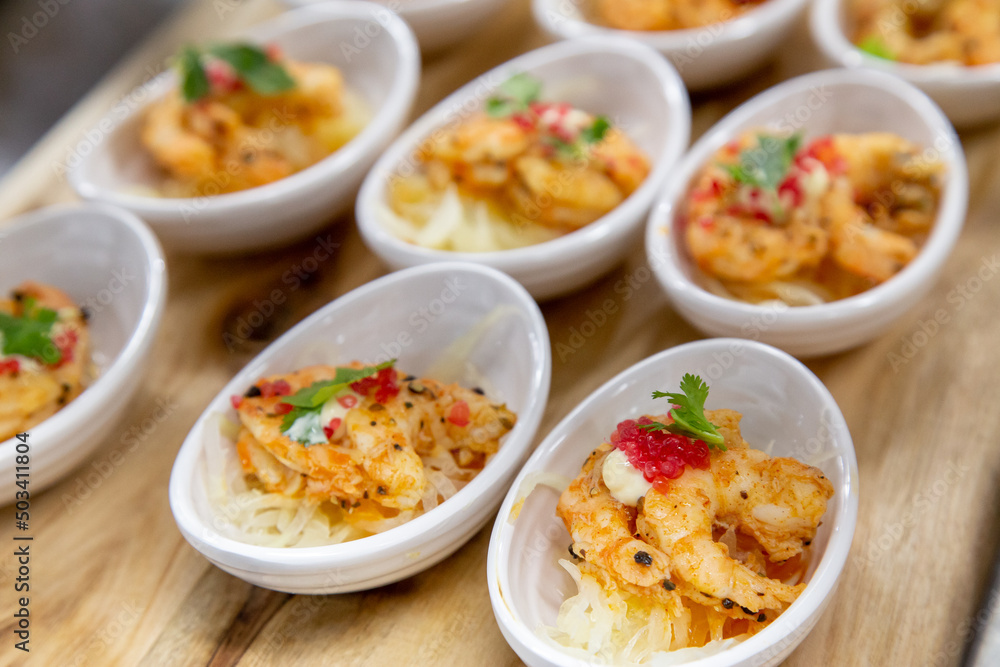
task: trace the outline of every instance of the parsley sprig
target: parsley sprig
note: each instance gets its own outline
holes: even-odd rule
[[[737,182],[767,190],[774,191],[785,179],[802,142],[802,134],[796,134],[786,138],[765,134],[758,134],[758,146],[743,150],[740,154],[738,163],[721,165]]]
[[[175,60],[181,80],[181,90],[184,100],[189,103],[199,100],[210,92],[211,87],[205,68],[205,62],[208,56],[224,62],[231,66],[238,79],[256,93],[267,96],[276,94],[294,88],[295,81],[281,64],[275,62],[258,46],[247,43],[213,44],[203,49],[192,46],[185,46]]]
[[[668,398],[675,406],[668,412],[674,421],[670,424],[655,422],[640,427],[650,431],[664,430],[702,440],[711,448],[717,448],[725,451],[724,437],[720,434],[716,426],[707,420],[704,414],[704,405],[709,393],[709,386],[697,375],[685,374],[680,383],[681,393],[653,391],[653,398]]]
[[[354,383],[377,374],[381,370],[393,366],[396,360],[392,359],[376,366],[369,366],[359,369],[341,367],[337,368],[335,376],[332,380],[318,381],[308,387],[301,389],[294,394],[284,397],[281,402],[293,406],[292,410],[284,416],[281,428],[283,433],[289,430],[296,420],[321,411],[323,404],[345,390]]]
[[[24,300],[23,313],[20,317],[0,312],[0,332],[3,336],[2,352],[6,355],[16,354],[39,360],[46,364],[57,364],[62,358],[62,353],[51,339],[51,330],[58,317],[57,312],[51,309],[37,306],[36,300],[29,297]]]

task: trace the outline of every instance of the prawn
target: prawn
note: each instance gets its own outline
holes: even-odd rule
[[[4,440],[41,422],[77,397],[83,390],[91,365],[89,332],[84,314],[68,295],[55,287],[27,280],[12,291],[14,298],[0,301],[0,311],[19,317],[24,315],[25,305],[32,298],[36,306],[57,311],[58,318],[50,331],[51,340],[61,351],[61,358],[56,364],[47,364],[35,359],[18,360],[17,369],[0,372],[0,440]]]
[[[681,603],[678,593],[664,584],[670,580],[669,557],[655,546],[636,538],[635,533],[636,510],[617,501],[604,483],[601,472],[605,458],[614,448],[605,442],[587,458],[580,474],[561,495],[556,512],[563,520],[573,540],[570,553],[607,572],[621,586],[645,597],[654,599],[679,612]]]

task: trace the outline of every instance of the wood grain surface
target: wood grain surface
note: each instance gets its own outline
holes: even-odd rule
[[[32,642],[29,663],[40,665],[520,665],[493,621],[485,577],[488,526],[446,562],[403,582],[361,594],[298,597],[253,587],[210,565],[181,538],[168,508],[167,485],[173,459],[190,426],[224,383],[269,342],[321,305],[386,272],[361,243],[352,221],[345,218],[323,231],[342,245],[249,340],[230,350],[223,341],[253,301],[313,249],[314,241],[253,257],[213,259],[169,255],[169,302],[142,389],[130,401],[129,417],[95,455],[56,486],[33,499]],[[889,333],[856,351],[808,362],[841,405],[854,437],[862,479],[859,524],[848,565],[825,616],[786,664],[798,667],[822,665],[958,665],[984,596],[997,546],[1000,455],[1000,341],[998,337],[1000,205],[1000,127],[962,134],[971,170],[971,200],[966,228],[933,291]],[[543,306],[553,345],[566,342],[587,311],[612,298],[622,307],[568,359],[554,353],[551,399],[538,438],[604,380],[657,351],[701,336],[670,309],[654,280],[642,282],[644,252],[636,245],[626,262],[590,288]],[[97,86],[0,184],[0,219],[47,204],[75,198],[57,169],[84,132],[135,86],[150,76],[181,43],[232,34],[282,10],[274,0],[192,2]],[[426,60],[416,114],[483,71],[545,42],[531,19],[528,0],[513,0],[489,27],[455,51]],[[819,67],[803,23],[776,63],[740,85],[693,98],[695,138],[734,106],[781,79]],[[0,664],[23,664],[25,655],[13,649],[13,549],[3,548],[0,571],[4,605],[0,625]],[[0,544],[10,545],[13,521],[9,507],[0,523]],[[636,281],[636,297],[625,301],[614,286],[628,277]],[[948,320],[929,335],[927,323],[942,309]]]

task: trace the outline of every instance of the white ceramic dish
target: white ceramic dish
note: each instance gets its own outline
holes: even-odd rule
[[[731,408],[743,413],[742,433],[752,446],[763,447],[773,440],[773,456],[790,456],[821,468],[836,489],[814,542],[805,591],[778,619],[757,635],[730,649],[689,665],[701,667],[768,666],[780,664],[814,626],[833,595],[852,542],[858,511],[858,467],[849,431],[836,402],[816,376],[789,355],[759,343],[733,339],[717,339],[680,345],[644,360],[603,385],[578,406],[547,436],[520,472],[502,506],[492,532],[487,565],[489,591],[495,615],[507,642],[530,667],[583,667],[586,663],[559,650],[535,634],[539,625],[553,626],[561,603],[576,587],[556,561],[566,557],[571,538],[555,512],[558,492],[540,485],[528,496],[515,522],[510,521],[511,510],[522,495],[521,485],[531,474],[543,471],[574,479],[588,454],[624,419],[663,412],[663,402],[650,397],[652,389],[672,390],[685,372],[698,373],[711,387],[707,408]]]
[[[75,400],[29,431],[30,480],[28,489],[32,495],[55,483],[93,452],[122,420],[132,395],[143,378],[143,371],[166,301],[166,266],[156,236],[139,220],[129,213],[105,205],[53,206],[18,217],[2,226],[0,248],[0,293],[6,294],[24,280],[33,280],[57,286],[92,314],[89,324],[97,377]],[[0,442],[0,474],[10,482],[0,489],[0,504],[6,504],[15,498],[16,439]]]
[[[929,291],[952,249],[964,223],[968,197],[968,178],[962,146],[950,123],[937,106],[920,91],[900,79],[877,71],[840,69],[819,72],[792,79],[758,95],[723,118],[693,146],[662,193],[650,217],[646,235],[648,262],[679,313],[708,335],[747,337],[774,345],[798,356],[807,357],[833,353],[861,345],[886,330]],[[917,257],[892,279],[855,297],[815,306],[776,309],[716,297],[693,280],[694,270],[678,226],[672,224],[694,175],[717,150],[744,131],[761,127],[802,130],[806,139],[831,132],[891,131],[928,148],[945,162],[947,174],[935,227]]]
[[[491,517],[529,451],[546,404],[550,381],[551,361],[547,329],[537,306],[519,284],[495,270],[468,264],[448,263],[411,269],[376,280],[344,296],[313,314],[262,352],[219,393],[193,427],[176,458],[170,481],[170,506],[183,536],[215,565],[255,585],[296,593],[333,593],[369,589],[403,579],[441,561],[469,540]],[[303,350],[326,346],[334,359],[345,363],[356,359],[371,362],[397,357],[399,368],[418,375],[427,371],[456,340],[469,346],[460,356],[490,381],[484,388],[518,415],[517,425],[504,439],[499,452],[467,487],[431,511],[385,533],[338,545],[301,548],[259,547],[224,537],[214,525],[204,492],[204,434],[208,418],[222,412],[237,420],[229,396],[242,393],[262,376],[289,371],[311,362],[302,358]]]
[[[198,253],[227,253],[251,251],[288,243],[309,234],[349,209],[364,174],[406,122],[419,83],[420,57],[413,34],[400,18],[389,12],[380,23],[372,19],[376,4],[343,0],[291,11],[250,31],[246,38],[259,43],[276,43],[293,59],[337,65],[344,74],[348,85],[367,101],[375,115],[361,133],[342,148],[307,169],[267,185],[234,193],[198,198],[161,198],[132,193],[134,189],[156,187],[161,173],[138,141],[144,109],[149,102],[123,112],[117,107],[85,136],[97,138],[87,155],[69,171],[69,181],[82,197],[118,205],[147,220],[167,247]],[[158,99],[176,83],[173,71],[156,78],[138,100]]]
[[[846,36],[847,16],[847,2],[843,0],[816,0],[812,8],[810,23],[813,38],[826,57],[839,66],[850,68],[870,68],[891,73],[917,86],[937,102],[955,125],[968,127],[1000,118],[1000,63],[973,67],[967,67],[955,64],[939,64],[923,66],[895,62],[875,57],[858,49]]]
[[[659,51],[670,58],[689,89],[694,90],[709,88],[739,80],[760,66],[776,52],[802,12],[808,0],[768,0],[760,6],[733,20],[693,29],[666,31],[631,31],[609,28],[587,21],[582,7],[589,0],[533,0],[533,10],[536,22],[554,38],[563,39],[594,35],[608,35],[627,36]]]
[[[686,92],[674,69],[659,54],[637,43],[619,38],[591,38],[554,44],[523,55],[491,71],[451,95],[418,120],[383,155],[366,178],[358,198],[356,212],[359,228],[367,246],[393,270],[432,262],[458,260],[474,262],[502,270],[521,282],[535,298],[544,299],[563,294],[590,282],[613,267],[636,240],[639,227],[657,191],[688,144],[690,132],[690,106]],[[645,183],[612,212],[577,231],[548,242],[524,248],[486,253],[461,253],[429,249],[407,243],[384,229],[378,210],[387,205],[387,181],[403,167],[423,140],[439,127],[454,123],[463,115],[479,110],[494,89],[511,76],[524,71],[544,81],[544,98],[565,101],[583,109],[609,116],[650,156],[653,168]]]
[[[383,14],[386,8],[397,13],[413,29],[422,50],[429,53],[441,51],[469,38],[503,7],[505,0],[375,0],[380,6],[378,15]],[[316,4],[326,0],[284,0],[289,4],[295,6],[306,6]]]

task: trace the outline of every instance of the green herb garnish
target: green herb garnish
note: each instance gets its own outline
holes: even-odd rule
[[[284,397],[281,402],[293,406],[292,411],[286,414],[283,420],[281,428],[283,433],[289,430],[298,418],[321,412],[323,404],[346,389],[352,384],[366,378],[373,376],[383,369],[391,367],[397,361],[393,359],[376,366],[367,366],[361,369],[355,369],[343,367],[337,368],[334,379],[316,382],[308,387],[301,389],[294,394]]]
[[[57,364],[62,358],[62,353],[51,339],[51,330],[58,317],[57,312],[51,309],[37,306],[34,299],[28,298],[24,301],[23,315],[19,317],[0,312],[0,332],[3,336],[2,352],[6,355],[18,354],[23,356],[40,360],[46,364]]]
[[[878,58],[892,61],[896,60],[896,56],[890,49],[884,40],[874,35],[871,35],[863,40],[857,45],[860,50],[870,55]]]
[[[490,116],[496,118],[505,118],[528,109],[532,103],[537,102],[540,98],[542,87],[542,82],[525,73],[521,73],[513,76],[498,87],[497,94],[487,100],[485,104],[486,113]]]
[[[653,391],[653,398],[667,398],[676,406],[668,412],[675,422],[668,424],[656,422],[641,426],[645,430],[653,431],[664,430],[702,440],[711,448],[726,450],[724,439],[715,425],[708,421],[704,414],[704,405],[709,393],[709,386],[697,375],[685,374],[680,383],[681,393]]]
[[[776,190],[785,178],[797,152],[802,144],[802,134],[796,134],[786,139],[765,134],[758,134],[758,146],[743,150],[740,154],[738,163],[721,165],[737,182],[768,190]]]
[[[295,82],[284,67],[270,59],[265,51],[258,46],[246,43],[232,43],[230,44],[216,44],[200,50],[192,46],[186,46],[181,52],[176,62],[181,79],[181,92],[186,102],[192,102],[202,98],[210,92],[210,84],[205,69],[205,59],[209,56],[224,62],[231,66],[237,78],[257,94],[269,96],[294,88]]]
[[[586,144],[596,144],[603,140],[612,127],[610,121],[607,117],[603,116],[597,116],[592,126],[582,130],[580,137]]]

